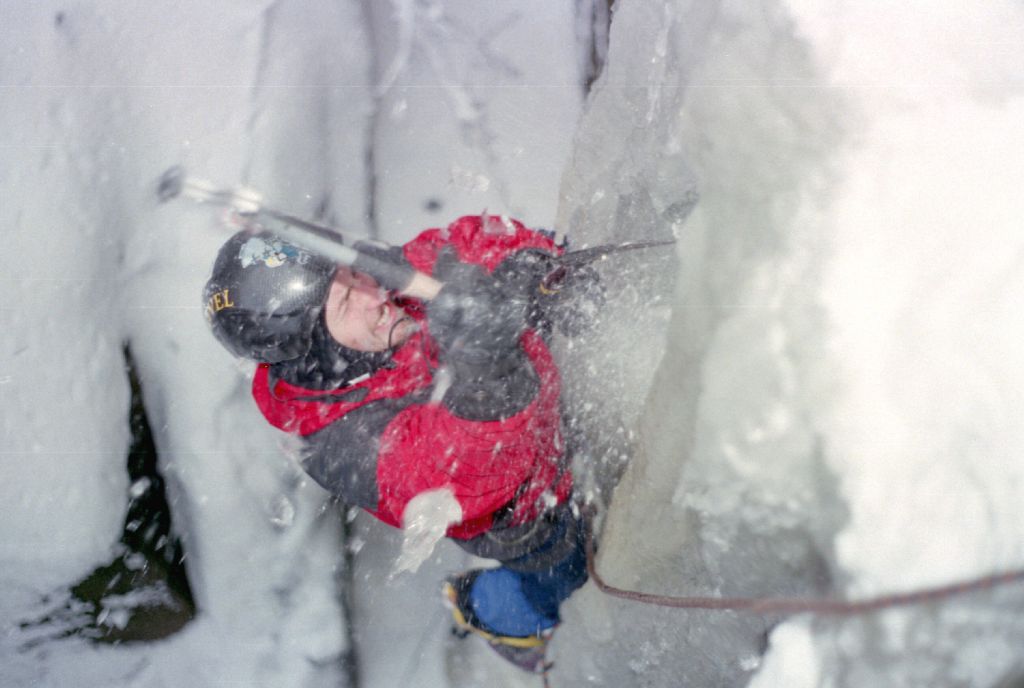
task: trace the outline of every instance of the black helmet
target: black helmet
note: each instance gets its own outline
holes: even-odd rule
[[[301,356],[310,348],[310,335],[322,310],[336,267],[332,262],[282,241],[270,233],[246,230],[235,234],[219,251],[211,276],[204,289],[205,315],[217,339],[236,356],[273,363]]]

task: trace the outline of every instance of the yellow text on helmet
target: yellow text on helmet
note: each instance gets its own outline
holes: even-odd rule
[[[208,320],[212,319],[215,313],[225,309],[234,307],[235,305],[230,296],[228,287],[223,290],[216,292],[209,297],[205,309],[205,315]]]

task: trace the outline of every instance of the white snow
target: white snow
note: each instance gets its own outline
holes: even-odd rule
[[[600,332],[560,347],[581,428],[591,434],[580,482],[604,491],[632,457],[605,521],[598,566],[612,584],[669,594],[869,596],[1024,566],[1023,443],[1024,244],[1024,8],[1017,1],[876,3],[619,0],[613,8],[607,68],[583,107],[580,16],[602,16],[593,3],[437,1],[132,4],[0,3],[0,230],[9,258],[0,276],[0,611],[0,684],[7,686],[346,686],[345,652],[359,656],[362,687],[524,685],[476,645],[449,641],[438,587],[446,574],[475,564],[451,544],[424,537],[416,557],[402,559],[402,532],[337,512],[294,463],[294,446],[265,425],[247,394],[249,366],[235,364],[206,331],[198,295],[223,234],[214,213],[184,202],[158,206],[152,184],[175,162],[206,178],[258,188],[275,205],[396,243],[462,214],[489,211],[568,233],[576,245],[675,235],[675,263],[647,255],[600,266],[611,297]],[[1024,592],[1015,585],[958,600],[846,620],[805,615],[788,620],[653,608],[612,600],[589,585],[570,601],[552,648],[553,685],[951,686],[1016,686],[1024,672]],[[45,609],[44,597],[112,557],[130,491],[125,465],[129,392],[121,349],[127,340],[137,362],[200,615],[183,632],[158,643],[106,648],[70,639],[25,649],[17,623]],[[352,619],[345,619],[337,589],[344,570],[340,528],[347,517],[353,530]],[[121,623],[126,599],[113,599],[107,621]]]

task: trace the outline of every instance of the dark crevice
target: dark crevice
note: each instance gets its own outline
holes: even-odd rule
[[[141,386],[130,348],[124,347],[125,365],[131,388],[129,419],[131,438],[127,459],[129,482],[128,505],[123,532],[113,561],[97,568],[68,590],[45,600],[57,606],[40,619],[21,623],[22,631],[41,631],[29,645],[48,639],[76,636],[104,643],[124,643],[157,640],[176,633],[195,616],[195,604],[184,563],[185,555],[181,542],[173,533],[171,509],[166,497],[164,481],[159,469],[157,451],[143,401]]]
[[[345,631],[347,638],[347,646],[343,661],[343,666],[347,680],[347,688],[358,688],[362,685],[359,644],[355,627],[356,609],[355,576],[355,553],[357,548],[353,546],[354,538],[354,519],[358,509],[354,507],[350,508],[340,503],[338,507],[342,518],[343,558],[342,567],[338,575],[341,608],[345,622]]]
[[[365,148],[364,161],[364,166],[366,177],[366,221],[368,236],[372,239],[380,239],[380,234],[377,217],[377,182],[376,165],[373,140],[376,134],[376,113],[368,126],[368,142]],[[375,104],[375,111],[378,109]]]
[[[580,48],[583,52],[582,58],[582,82],[585,95],[589,93],[604,69],[609,45],[610,29],[614,0],[578,0],[577,5],[578,21],[581,25],[585,22],[590,31],[579,37]]]
[[[380,229],[378,223],[378,178],[375,148],[383,96],[378,83],[379,75],[381,70],[379,57],[375,48],[370,50],[368,83],[372,84],[371,100],[372,106],[366,120],[363,165],[366,184],[366,221],[368,236],[373,239],[380,239]],[[369,41],[373,44],[376,31],[372,7],[368,0],[361,3],[361,10]]]
[[[261,28],[257,59],[249,93],[251,110],[246,126],[246,134],[248,138],[248,153],[243,169],[242,180],[246,183],[251,183],[251,175],[255,160],[254,155],[256,147],[258,132],[258,123],[264,112],[264,108],[260,103],[260,97],[264,89],[270,62],[270,47],[275,14],[277,10],[277,2],[271,2],[261,13]]]

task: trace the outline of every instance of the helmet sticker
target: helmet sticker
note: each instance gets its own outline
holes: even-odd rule
[[[247,267],[261,261],[268,267],[273,268],[282,265],[290,259],[297,260],[301,264],[307,262],[308,256],[294,247],[284,243],[277,239],[266,239],[259,237],[251,237],[241,246],[238,257],[243,267]]]

